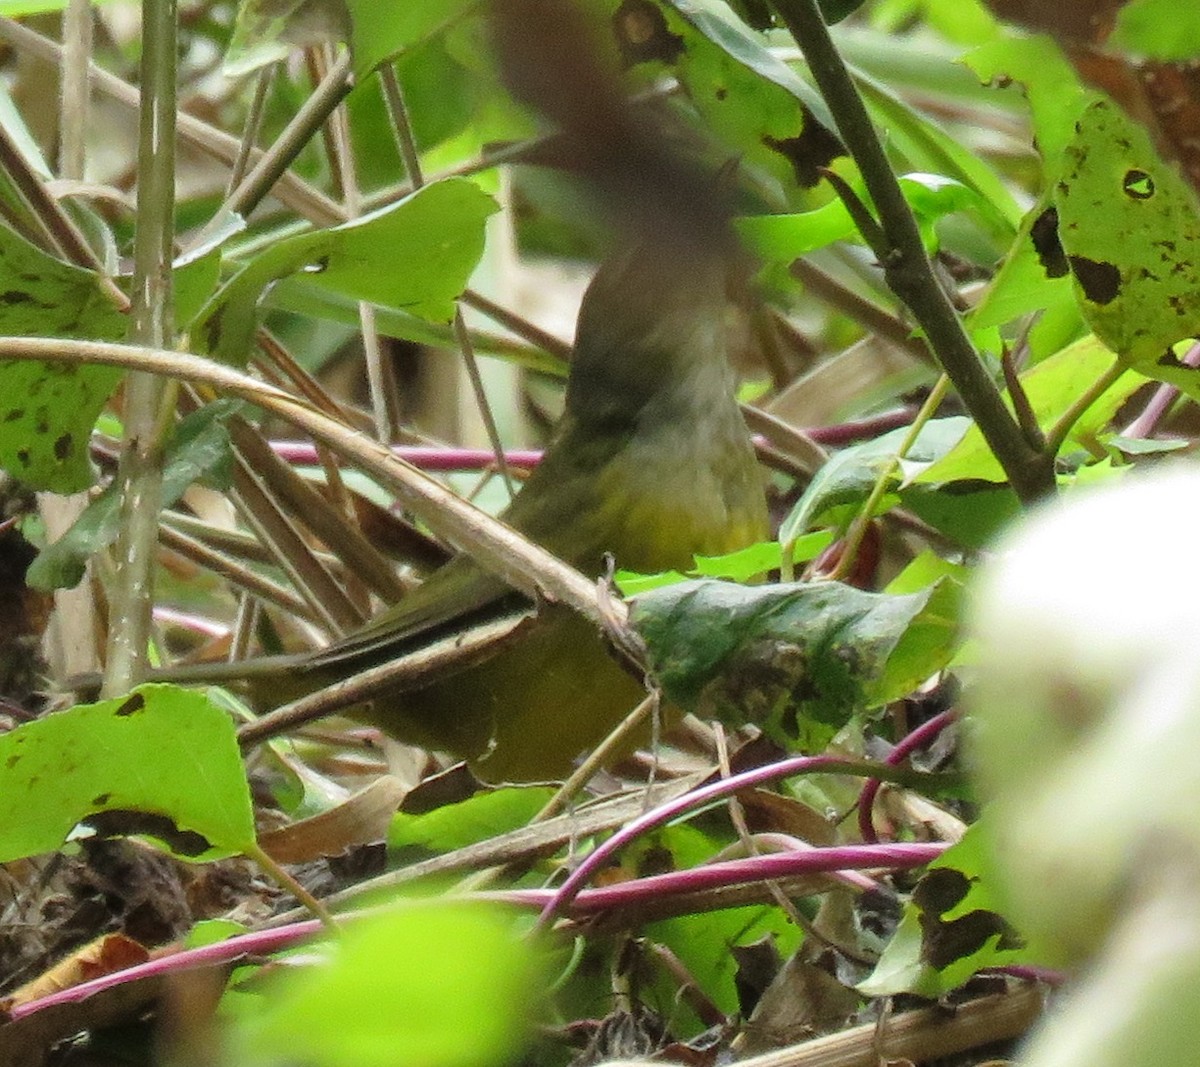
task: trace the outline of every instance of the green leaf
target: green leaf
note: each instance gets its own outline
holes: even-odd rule
[[[748,161],[765,168],[786,184],[813,187],[820,179],[817,169],[846,153],[833,131],[833,120],[818,93],[767,47],[764,37],[744,23],[723,0],[667,0],[677,16],[664,28],[659,58],[665,60],[710,130],[744,155]],[[638,58],[627,53],[627,61]]]
[[[649,591],[687,581],[689,576],[679,571],[671,570],[649,575],[645,575],[629,571],[618,571],[614,576],[614,580],[622,596],[627,597],[636,596]]]
[[[895,458],[901,445],[910,432],[907,427],[901,427],[880,437],[851,446],[834,454],[816,474],[802,496],[780,527],[780,540],[784,543],[804,532],[827,511],[834,507],[862,502],[870,494],[882,473]],[[964,416],[932,420],[923,427],[902,465],[892,477],[892,482],[899,482],[902,477],[911,478],[922,465],[931,463],[952,450],[968,431],[969,421]]]
[[[209,919],[196,922],[187,933],[183,942],[185,948],[196,948],[219,943],[229,938],[249,932],[244,924],[229,919]]]
[[[735,1015],[740,1009],[735,981],[739,962],[730,948],[747,945],[770,936],[781,955],[787,957],[798,947],[803,933],[775,906],[754,905],[745,907],[707,910],[696,914],[648,924],[643,934],[652,941],[666,945],[681,962],[699,987],[728,1015]],[[678,825],[665,828],[638,842],[632,854],[624,860],[624,867],[641,871],[688,870],[711,861],[730,841],[715,838],[693,825]],[[666,998],[674,995],[673,982],[663,984],[662,993]]]
[[[94,476],[88,454],[91,430],[100,411],[120,380],[121,372],[113,368],[95,365],[41,363],[34,361],[0,361],[0,430],[0,466],[28,486],[65,494],[79,491],[91,485]]]
[[[782,562],[782,545],[777,541],[758,543],[737,551],[717,556],[694,556],[694,565],[687,575],[675,570],[652,575],[643,575],[628,571],[618,571],[614,578],[623,596],[630,597],[660,587],[685,581],[690,577],[719,578],[743,583],[780,569]],[[792,546],[792,564],[806,562],[818,557],[833,541],[832,531],[822,530],[798,538]]]
[[[302,48],[345,40],[348,28],[344,0],[241,0],[231,38],[223,64],[223,71],[227,77],[240,77],[286,58],[293,48]]]
[[[88,453],[91,430],[99,413],[123,372],[104,366],[0,360],[0,466],[31,487],[62,493],[76,492],[92,484],[92,470]],[[64,337],[112,341],[123,337],[128,321],[105,295],[95,274],[51,257],[0,224],[0,334],[11,336]]]
[[[978,550],[988,547],[1000,531],[1023,512],[1023,507],[1010,487],[983,481],[952,481],[935,486],[920,484],[910,485],[899,492],[900,501],[903,506],[963,547]]]
[[[186,258],[182,258],[173,264],[173,295],[175,321],[181,333],[185,332],[216,291],[220,280],[222,252],[219,242],[214,242],[212,246]],[[230,225],[228,232],[222,235],[221,242],[245,227],[242,221],[238,219]]]
[[[989,39],[997,33],[997,25],[994,17],[980,0],[918,0],[922,16],[929,26],[952,41],[966,43]]]
[[[782,562],[782,545],[777,541],[760,543],[738,551],[714,557],[699,556],[695,558],[694,576],[716,578],[745,582],[755,577],[780,569]],[[792,547],[792,564],[806,562],[817,558],[833,541],[832,532],[823,530],[797,538]]]
[[[717,581],[692,581],[642,594],[631,602],[631,623],[647,644],[651,668],[670,699],[704,717],[718,717],[730,723],[753,722],[781,743],[807,751],[819,751],[855,714],[878,705],[878,694],[891,686],[886,673],[888,661],[907,629],[924,613],[937,585],[903,597],[869,593],[834,582],[800,583],[751,588]]]
[[[308,283],[349,298],[400,309],[428,320],[446,322],[453,316],[454,304],[483,252],[485,220],[499,208],[494,200],[467,179],[450,179],[429,185],[393,205],[336,227],[275,242],[243,267],[216,296],[192,332],[196,340],[223,362],[243,362],[249,352],[261,295],[270,283],[302,271]]]
[[[1091,104],[1076,123],[1076,134],[1067,149],[1066,164],[1055,193],[1060,239],[1068,260],[1082,312],[1097,336],[1125,362],[1154,377],[1156,364],[1173,343],[1200,333],[1200,217],[1195,193],[1176,169],[1160,160],[1145,129],[1107,100]]]
[[[833,129],[832,117],[819,94],[768,48],[762,35],[745,24],[723,0],[667,0],[670,4],[705,38],[743,67],[784,90],[817,116],[827,128]]]
[[[1149,455],[1182,450],[1191,448],[1191,442],[1184,438],[1166,439],[1129,438],[1118,434],[1105,436],[1104,442],[1107,447],[1118,451],[1128,456]]]
[[[1032,962],[1020,936],[996,909],[999,903],[987,876],[986,840],[976,827],[969,828],[961,840],[929,864],[929,872],[920,880],[904,910],[901,922],[872,974],[856,987],[869,997],[908,993],[934,998],[953,991],[983,968]]]
[[[94,553],[114,543],[120,532],[120,509],[119,496],[111,484],[101,494],[91,501],[66,532],[40,552],[28,569],[26,579],[31,588],[46,590],[73,588],[83,579],[87,562]]]
[[[381,4],[376,0],[345,0],[351,19],[351,42],[356,78],[363,79],[384,61],[412,48],[427,38],[444,29],[473,9],[480,6],[480,0],[422,0],[418,3]]]
[[[759,216],[738,219],[737,227],[750,249],[765,259],[787,263],[801,256],[838,241],[851,240],[862,242],[858,230],[843,202],[837,199],[815,210],[801,213]],[[899,178],[901,188],[917,220],[927,247],[934,250],[937,244],[933,224],[938,218],[977,204],[979,198],[974,191],[956,181],[931,174],[910,174]],[[854,182],[857,192],[868,202],[860,182]]]
[[[127,696],[67,710],[18,727],[0,737],[0,795],[21,800],[0,826],[0,862],[58,850],[77,825],[86,820],[98,833],[151,835],[184,859],[211,859],[242,852],[255,845],[254,827],[249,794],[232,720],[200,693],[167,685],[144,685]]]
[[[533,818],[551,799],[556,790],[546,787],[510,787],[493,790],[484,790],[461,802],[444,805],[423,814],[398,813],[393,819],[388,836],[388,846],[392,849],[415,847],[445,852],[464,847],[529,824]]]
[[[267,309],[288,311],[307,318],[319,318],[357,328],[361,321],[357,302],[346,296],[321,289],[302,274],[290,276],[271,288],[263,301]],[[376,314],[376,324],[381,334],[437,349],[455,349],[456,342],[449,324],[435,324],[403,311],[391,308],[380,308]],[[477,353],[501,356],[526,369],[561,377],[565,376],[565,367],[561,359],[497,334],[472,331],[473,348]]]
[[[959,182],[976,192],[979,197],[975,204],[980,219],[994,233],[1007,241],[1018,223],[1023,210],[1008,187],[994,170],[943,130],[936,127],[888,88],[861,74],[856,74],[856,83],[877,125],[887,130],[888,139],[908,161],[908,166],[938,174]]]
[[[1074,119],[1085,103],[1086,94],[1072,65],[1049,35],[1027,37],[1002,36],[989,41],[965,55],[962,60],[985,82],[1012,80],[1022,85],[1030,104],[1037,146],[1047,167],[1049,180],[1055,178],[1068,144],[1074,135]]]
[[[1193,61],[1200,53],[1200,9],[1194,5],[1171,4],[1171,0],[1130,0],[1118,10],[1116,27],[1106,42],[1106,49],[1115,51],[1128,50],[1147,58],[1165,61]]]
[[[888,585],[884,592],[891,597],[926,592],[929,598],[923,609],[901,635],[877,683],[869,687],[871,703],[885,704],[909,694],[950,662],[957,647],[957,639],[963,604],[963,590],[967,575],[965,568],[927,551],[913,559]]]
[[[1021,376],[1022,387],[1040,426],[1045,430],[1055,423],[1093,383],[1112,367],[1114,357],[1095,337],[1086,337],[1042,362]],[[949,453],[916,476],[912,481],[923,484],[937,484],[965,480],[977,480],[1000,483],[1005,481],[1005,474],[975,425],[971,425],[960,441]],[[1138,373],[1126,372],[1075,422],[1059,453],[1074,451],[1085,446],[1112,417],[1117,409],[1143,382]]]
[[[973,335],[993,327],[1002,326],[1022,316],[1052,308],[1076,307],[1071,284],[1065,264],[1051,263],[1040,250],[1032,235],[1036,232],[1040,242],[1043,229],[1051,224],[1052,216],[1045,215],[1045,204],[1040,204],[1025,215],[1014,241],[1000,268],[990,281],[982,298],[969,314],[966,324]],[[1056,275],[1048,274],[1048,266]]]
[[[348,924],[328,951],[329,958],[323,965],[288,969],[274,975],[256,1011],[242,1015],[233,1034],[228,1062],[254,1067],[295,1062],[300,1049],[308,1067],[394,1067],[398,1064],[420,1064],[432,1067],[495,1067],[520,1061],[520,1052],[545,997],[541,958],[516,934],[510,913],[493,905],[449,900],[410,901],[385,914]]]
[[[243,406],[239,401],[218,400],[185,417],[176,427],[166,447],[162,488],[163,507],[170,507],[196,480],[207,479],[222,487],[227,486],[232,460],[225,421]],[[95,553],[115,542],[120,531],[120,498],[115,481],[92,500],[71,527],[55,542],[43,549],[28,569],[26,580],[31,587],[48,590],[73,587],[82,579],[88,559]]]

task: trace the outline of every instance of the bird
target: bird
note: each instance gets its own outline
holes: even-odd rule
[[[582,299],[561,418],[539,463],[500,518],[588,576],[600,576],[610,559],[620,568],[646,573],[691,568],[696,554],[718,554],[749,546],[769,535],[764,479],[735,396],[736,376],[727,357],[727,286],[745,272],[727,246],[629,239],[600,265]],[[595,626],[560,604],[541,604],[526,632],[482,661],[416,689],[384,693],[348,713],[395,738],[463,758],[487,782],[554,780],[568,775],[577,756],[598,744],[645,695],[645,687],[615,660]],[[296,664],[288,671],[287,689],[312,690],[395,657],[422,641],[519,608],[529,602],[466,555],[458,555],[359,631]],[[274,691],[260,682],[256,692]]]

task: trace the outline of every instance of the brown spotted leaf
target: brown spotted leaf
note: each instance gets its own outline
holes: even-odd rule
[[[92,482],[87,448],[95,419],[122,375],[111,367],[20,361],[0,361],[0,466],[33,488],[65,493],[84,489]],[[125,333],[126,320],[101,290],[96,274],[54,259],[0,225],[0,335],[117,340]]]
[[[1153,368],[1175,342],[1200,334],[1200,217],[1195,196],[1176,168],[1160,159],[1145,130],[1112,103],[1102,99],[1089,106],[1080,117],[1055,194],[1059,237],[1072,273],[1083,314],[1098,337],[1124,361],[1150,376],[1158,376]]]

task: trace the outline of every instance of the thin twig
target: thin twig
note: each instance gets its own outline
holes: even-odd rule
[[[384,99],[397,143],[399,153],[412,189],[417,189],[424,185],[424,178],[419,156],[402,89],[394,67],[386,62],[379,70]]]
[[[232,163],[225,196],[231,197],[234,191],[244,179],[260,134],[265,116],[267,99],[274,84],[279,65],[275,62],[260,70],[256,79],[254,92],[249,105],[238,152]]]
[[[0,124],[0,165],[16,187],[29,210],[29,215],[22,218],[21,230],[27,230],[29,225],[37,226],[38,236],[33,242],[98,275],[98,285],[114,305],[123,310],[129,308],[129,300],[107,274],[79,228],[71,217],[50,194],[45,183],[29,164],[6,129]]]
[[[844,579],[851,571],[864,537],[876,510],[888,489],[894,472],[914,445],[920,433],[942,404],[950,384],[948,376],[943,374],[936,383],[893,456],[889,458],[877,477],[870,493],[843,539],[840,557],[833,571],[826,576],[830,580],[839,581]]]
[[[345,563],[347,570],[389,604],[403,596],[405,589],[391,565],[339,508],[274,452],[256,428],[236,416],[229,421],[230,433],[238,451],[261,479],[269,485],[273,495],[283,500],[293,514]]]
[[[1021,381],[1010,350],[1006,345],[1001,355],[1001,368],[1007,391],[1019,424],[1028,439],[1037,442],[1042,449],[1046,446],[1045,438],[1027,393]]]
[[[537,326],[529,320],[498,304],[479,292],[469,288],[462,293],[461,301],[512,332],[522,339],[565,362],[571,359],[571,345]]]
[[[401,419],[397,384],[392,363],[385,356],[378,329],[374,306],[365,300],[357,303],[360,333],[370,391],[376,437],[386,444],[394,441],[400,432]],[[344,103],[339,103],[322,129],[342,193],[347,215],[355,219],[361,215],[361,195],[350,130],[349,117]],[[340,508],[341,525],[347,529],[348,537],[324,537],[325,543],[337,552],[344,546],[353,546],[377,556],[349,519],[353,514],[353,507],[337,469],[333,455],[322,449],[322,460],[327,473],[327,487],[337,507],[328,509],[335,512]],[[352,564],[346,572],[346,590],[348,597],[369,614],[370,598],[358,566]],[[318,70],[324,67],[330,57],[326,47],[313,50],[312,59]],[[384,599],[395,599],[400,590],[393,577],[394,596]],[[391,573],[385,561],[379,558],[384,573]]]
[[[68,338],[0,337],[0,359],[28,359],[79,364],[98,363],[208,384],[223,393],[246,400],[291,423],[363,470],[428,525],[433,534],[459,547],[512,588],[535,600],[546,599],[563,604],[607,631],[626,625],[627,613],[622,601],[598,602],[595,582],[507,525],[468,503],[438,480],[398,459],[389,449],[289,393],[212,360],[178,351]]]
[[[971,1049],[1021,1036],[1040,1018],[1044,1003],[1044,992],[1038,985],[1026,985],[1007,993],[991,995],[948,1008],[937,1005],[908,1012],[889,1018],[881,1032],[874,1022],[738,1061],[740,1067],[876,1067],[883,1062],[924,1062],[952,1057]],[[646,1061],[623,1061],[603,1067],[658,1067]]]
[[[935,361],[926,343],[914,334],[911,326],[845,286],[831,275],[805,259],[798,259],[790,265],[789,272],[817,297],[871,332],[910,354],[923,363],[933,366]]]
[[[329,632],[340,635],[356,628],[364,621],[365,615],[348,595],[332,571],[321,562],[304,539],[290,514],[279,504],[258,473],[235,446],[235,455],[238,460],[229,497],[257,537],[270,551],[316,617]]]
[[[351,57],[347,51],[339,58],[273,144],[259,156],[253,168],[204,228],[195,243],[201,243],[214,233],[220,232],[234,216],[247,216],[265,199],[312,137],[350,90]],[[338,221],[344,221],[345,213],[339,210]]]
[[[182,556],[220,575],[236,588],[241,588],[255,597],[277,605],[292,615],[308,619],[315,617],[305,602],[287,587],[266,578],[258,571],[242,564],[177,528],[173,521],[165,521],[158,526],[161,544]]]
[[[1119,360],[1114,360],[1114,364],[1098,378],[1075,400],[1046,434],[1046,448],[1051,456],[1056,456],[1071,429],[1082,415],[1111,388],[1127,369]]]

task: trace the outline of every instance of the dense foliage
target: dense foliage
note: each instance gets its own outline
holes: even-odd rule
[[[72,1044],[102,1062],[389,1064],[593,1063],[642,1056],[699,1064],[795,1045],[795,1056],[988,1059],[1040,1014],[1037,981],[1093,967],[1028,1062],[1092,1063],[1101,1016],[1123,1063],[1186,1063],[1186,1007],[1197,969],[1190,775],[1193,727],[1195,593],[1173,553],[1187,553],[1195,475],[1130,476],[1191,448],[1200,389],[1199,14],[1156,0],[1081,2],[1036,12],[1006,0],[412,0],[199,0],[81,3],[0,2],[7,107],[0,111],[0,459],[7,617],[0,688],[13,725],[0,739],[0,852],[11,888],[0,943],[12,1020],[0,1028],[0,1060],[70,1062]],[[729,226],[751,263],[724,316],[772,512],[772,540],[662,574],[580,574],[492,520],[560,417],[581,280],[630,232],[719,243]],[[259,716],[292,698],[285,671],[254,690],[180,687],[151,669],[322,647],[399,600],[453,548],[521,591],[590,619],[673,714],[653,730],[654,753],[615,759],[564,794],[546,785],[482,786],[428,751],[380,748],[378,734],[320,713],[282,724]],[[484,656],[497,634],[463,624],[439,653]],[[960,1003],[954,1028],[919,998]],[[694,448],[700,423],[662,436]]]

